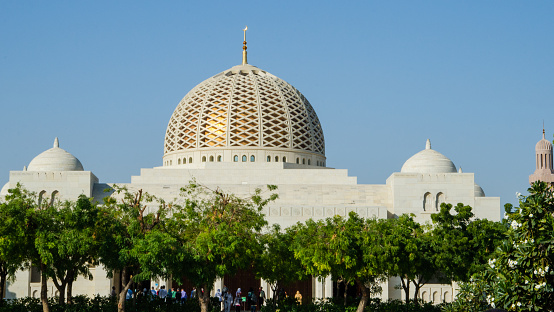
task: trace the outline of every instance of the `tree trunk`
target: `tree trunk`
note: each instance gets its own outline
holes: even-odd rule
[[[7,274],[5,270],[1,270],[0,273],[0,307],[3,303],[3,299],[5,296],[6,288],[6,284]]]
[[[48,292],[47,286],[46,265],[42,263],[41,264],[41,291],[40,293],[43,310],[43,312],[50,312],[49,308],[47,292]]]
[[[120,293],[119,292],[118,308],[118,312],[124,312],[125,310],[126,295],[132,283],[132,279],[130,277],[128,282],[126,274],[127,272],[127,267],[125,267],[122,272],[122,283],[124,286]]]
[[[67,304],[71,305],[72,303],[73,305],[72,296],[72,286],[74,279],[74,272],[72,271],[68,274],[67,285]]]
[[[58,304],[63,305],[65,302],[65,296],[66,280],[64,279],[61,280],[61,284],[59,283],[55,277],[53,278],[53,282],[55,286],[59,293]]]
[[[356,279],[356,281],[360,288],[362,293],[362,297],[361,298],[356,312],[363,312],[369,300],[370,296],[370,289],[365,286],[365,282],[364,284],[360,279]]]
[[[208,312],[209,310],[210,295],[210,291],[211,289],[205,286],[203,286],[199,288],[197,286],[197,293],[199,300],[200,308],[200,312]],[[201,291],[203,288],[204,292]]]
[[[402,288],[404,289],[405,293],[406,303],[409,303],[409,293],[410,283],[409,279],[406,279],[406,283],[402,277],[401,278]]]
[[[348,283],[344,280],[343,280],[345,287],[343,297],[343,305],[346,306],[347,304],[347,297]]]

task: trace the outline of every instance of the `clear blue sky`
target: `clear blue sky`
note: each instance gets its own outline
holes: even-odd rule
[[[475,179],[488,196],[500,196],[502,204],[515,201],[515,192],[527,193],[528,177],[534,170],[534,145],[541,137],[543,119],[549,140],[554,131],[554,6],[552,1],[502,1],[71,1],[0,1],[0,186],[7,182],[10,170],[20,170],[41,152],[51,147],[55,136],[60,137],[60,146],[73,154],[103,182],[128,182],[143,169],[162,165],[164,133],[171,114],[182,97],[201,81],[241,62],[242,28],[248,24],[249,63],[268,71],[294,85],[309,99],[318,114],[324,130],[328,166],[347,169],[360,183],[383,184],[390,173],[399,171],[405,160],[425,147],[425,140],[430,137],[434,149],[450,158],[466,172],[475,172]]]

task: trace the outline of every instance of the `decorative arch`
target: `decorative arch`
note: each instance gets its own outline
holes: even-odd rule
[[[423,291],[421,294],[421,298],[423,302],[425,302],[429,301],[427,297],[428,297],[428,295],[427,291]]]
[[[426,211],[430,211],[430,210],[432,206],[432,196],[430,192],[426,192],[423,197],[423,210]]]
[[[56,196],[60,193],[56,190],[52,192],[50,200],[50,206],[52,206],[53,205],[56,198]]]
[[[42,203],[42,201],[44,197],[44,195],[46,192],[47,191],[43,190],[39,193],[38,202],[39,207]]]
[[[433,291],[432,298],[432,302],[435,303],[439,303],[440,301],[439,294],[436,290],[434,293]]]
[[[436,211],[440,211],[440,208],[441,204],[445,202],[445,197],[444,193],[440,192],[436,195],[436,208],[435,206]]]
[[[446,303],[452,302],[452,298],[450,293],[449,291],[445,291],[444,294],[443,299],[444,297],[444,302],[448,302]]]

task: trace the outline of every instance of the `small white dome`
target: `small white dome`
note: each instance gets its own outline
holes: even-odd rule
[[[406,161],[402,167],[401,172],[404,173],[456,173],[457,171],[455,166],[451,160],[442,154],[436,151],[431,149],[431,144],[429,138],[426,143],[426,149],[423,150],[414,155]]]
[[[0,191],[0,196],[6,196],[8,193],[8,191],[10,187],[10,183],[8,181],[2,188]]]
[[[552,151],[553,147],[552,143],[549,141],[545,139],[545,133],[543,129],[543,136],[541,140],[537,142],[535,149],[537,152],[540,151]]]
[[[483,190],[478,184],[474,184],[474,197],[485,197],[485,194]]]
[[[59,147],[59,142],[57,137],[54,142],[54,147],[45,151],[34,158],[29,164],[27,171],[84,171],[83,167],[80,161],[76,157],[64,150]]]

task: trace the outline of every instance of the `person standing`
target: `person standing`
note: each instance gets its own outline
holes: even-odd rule
[[[165,289],[165,285],[161,286],[161,287],[159,291],[159,298],[164,299],[164,302],[167,295],[167,290]]]
[[[294,297],[295,297],[295,299],[299,305],[302,305],[302,296],[298,290],[297,291]]]
[[[230,312],[231,307],[233,303],[233,297],[230,292],[227,291],[224,295],[223,298],[224,298],[223,303],[224,301],[224,312]]]
[[[265,298],[265,293],[262,286],[261,288],[260,286],[259,290],[258,299],[258,306],[260,309],[261,311],[261,308],[264,302]]]
[[[251,312],[256,312],[256,310],[257,300],[256,295],[254,291],[252,291],[250,299],[251,305],[250,304],[251,310]]]

